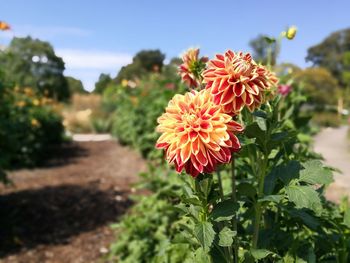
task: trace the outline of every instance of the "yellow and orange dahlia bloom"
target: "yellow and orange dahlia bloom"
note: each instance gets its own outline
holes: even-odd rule
[[[232,152],[236,152],[241,148],[240,143],[235,134],[243,130],[242,126],[231,118],[231,116],[222,112],[221,106],[215,104],[210,93],[206,90],[188,92],[184,95],[176,94],[169,103],[164,114],[158,118],[158,122],[157,131],[162,133],[156,144],[157,148],[165,150],[166,159],[170,163],[175,165],[177,172],[185,171],[195,177],[200,173],[212,173],[218,164],[229,163],[231,159]]]
[[[11,28],[9,24],[3,21],[0,21],[0,30],[3,31],[11,30]]]
[[[183,62],[179,67],[179,73],[183,82],[187,84],[189,87],[194,88],[198,87],[200,85],[200,81],[199,80],[201,72],[204,68],[205,64],[208,60],[208,58],[206,57],[199,58],[199,49],[197,48],[190,48],[183,54],[182,58]]]
[[[229,50],[223,54],[219,54],[213,59],[208,62],[207,68],[202,75],[206,84],[206,89],[209,89],[214,98],[214,103],[222,106],[225,113],[232,114],[238,114],[243,108],[245,106],[252,111],[263,103],[265,102],[266,91],[270,90],[270,88],[278,82],[278,80],[273,72],[269,71],[266,67],[259,65],[254,61],[249,53],[238,52],[238,53]]]

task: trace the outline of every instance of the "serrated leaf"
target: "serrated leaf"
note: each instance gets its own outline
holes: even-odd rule
[[[213,220],[218,222],[226,220],[230,220],[235,214],[238,209],[237,205],[234,204],[231,199],[229,199],[218,203],[214,208],[212,211],[211,215],[210,215]]]
[[[204,249],[207,250],[209,249],[213,241],[215,236],[215,232],[213,228],[213,225],[209,222],[201,222],[195,225],[194,232],[196,237]]]
[[[207,252],[203,250],[204,249],[200,247],[200,248],[197,249],[194,253],[194,263],[209,263],[211,262],[210,257]]]
[[[220,231],[219,236],[219,245],[223,247],[227,247],[232,245],[233,241],[233,239],[236,235],[237,233],[234,231],[233,231],[227,227],[225,227]]]
[[[314,189],[309,186],[304,186],[292,185],[285,188],[286,189],[286,193],[290,201],[294,203],[296,206],[296,208],[307,208],[312,210],[317,213],[319,213],[322,209],[321,201],[318,194]]]
[[[324,168],[321,162],[317,160],[311,160],[302,164],[304,168],[304,169],[300,171],[300,180],[311,184],[323,184],[327,185],[331,183],[333,181],[332,172],[328,169]]]
[[[253,259],[260,260],[269,256],[270,255],[274,254],[274,253],[268,250],[264,249],[251,249],[250,251],[252,256],[255,258]]]

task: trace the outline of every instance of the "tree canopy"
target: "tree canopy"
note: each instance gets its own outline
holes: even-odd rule
[[[70,94],[79,93],[87,93],[87,91],[85,90],[83,85],[81,81],[77,79],[67,75],[66,80],[68,84]]]
[[[96,93],[102,94],[104,90],[105,90],[109,83],[110,84],[112,80],[112,79],[109,74],[107,74],[101,73],[98,80],[95,84],[95,88],[93,92]]]
[[[249,44],[253,51],[253,58],[260,63],[267,64],[268,62],[268,56],[270,51],[271,53],[271,62],[270,60],[271,65],[275,65],[276,61],[277,53],[277,49],[276,42],[273,42],[269,41],[269,37],[268,37],[264,35],[260,35],[250,41]]]
[[[331,73],[325,68],[316,67],[314,68],[309,68],[302,70],[297,71],[293,76],[296,82],[303,83],[305,91],[309,96],[309,101],[316,104],[321,105],[332,105],[336,104],[337,100],[340,90],[338,84],[337,79],[333,77]]]
[[[160,72],[163,66],[163,62],[165,58],[165,54],[161,53],[161,51],[157,49],[158,50],[143,50],[137,53],[133,58],[133,62],[125,67],[122,67],[115,80],[118,84],[124,79],[130,79],[139,78],[145,74],[151,72]]]
[[[6,79],[14,83],[15,85],[32,87],[37,92],[42,94],[46,93],[50,96],[59,100],[65,100],[70,96],[68,84],[66,79],[63,74],[65,68],[63,60],[55,54],[53,47],[47,42],[41,41],[30,37],[20,38],[12,38],[12,40],[8,48],[0,54],[0,64],[5,71]]]
[[[350,50],[350,28],[338,31],[331,34],[325,39],[320,43],[316,45],[309,48],[306,60],[312,62],[314,66],[318,66],[323,67],[329,70],[339,82],[342,87],[346,87],[346,84],[343,77],[345,72],[350,71],[350,64],[346,65],[346,59],[344,58]]]

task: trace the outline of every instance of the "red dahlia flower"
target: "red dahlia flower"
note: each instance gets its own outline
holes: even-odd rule
[[[195,88],[199,86],[200,84],[200,80],[199,82],[201,72],[205,68],[205,64],[208,60],[208,58],[206,57],[198,58],[199,54],[199,49],[197,48],[191,48],[186,51],[182,57],[183,62],[184,63],[179,66],[179,73],[183,81],[184,82],[191,88]]]
[[[240,143],[235,134],[243,130],[242,126],[233,120],[232,117],[222,112],[221,107],[213,102],[211,94],[206,89],[199,92],[195,91],[189,92],[184,95],[175,95],[168,105],[164,114],[158,118],[158,124],[157,131],[162,133],[155,146],[160,149],[165,149],[166,158],[169,163],[174,163],[178,173],[184,169],[195,178],[200,173],[212,173],[218,164],[229,163],[233,152],[240,150]]]
[[[215,104],[222,106],[225,113],[232,114],[236,114],[240,112],[245,105],[251,112],[265,101],[265,91],[269,90],[272,85],[276,84],[278,80],[274,74],[261,65],[256,64],[249,53],[235,53],[229,49],[225,54],[216,55],[216,57],[208,62],[208,67],[202,74],[207,87],[214,97]]]

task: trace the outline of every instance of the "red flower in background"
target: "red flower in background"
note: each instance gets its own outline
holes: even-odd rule
[[[189,92],[184,95],[175,95],[168,105],[164,114],[158,118],[158,124],[157,131],[162,133],[156,144],[157,149],[165,149],[166,158],[168,162],[175,165],[177,172],[181,172],[184,168],[187,173],[195,177],[200,173],[212,173],[218,164],[226,163],[230,162],[231,158],[232,152],[238,151],[241,147],[238,139],[235,134],[243,130],[242,126],[233,120],[232,117],[222,112],[221,107],[213,102],[211,94],[206,89],[199,92],[195,91]]]
[[[182,79],[189,87],[194,88],[198,87],[200,84],[199,80],[201,72],[204,69],[205,65],[209,58],[203,57],[199,59],[199,49],[197,48],[191,48],[186,51],[182,57],[183,62],[179,67],[179,73]]]
[[[279,85],[277,89],[278,93],[282,95],[282,96],[286,96],[291,92],[292,88],[292,86],[284,84],[285,85]]]
[[[261,105],[265,100],[265,91],[269,90],[278,80],[275,75],[262,65],[259,65],[254,61],[249,53],[236,53],[230,50],[228,50],[224,55],[219,54],[213,59],[208,62],[208,67],[203,73],[204,82],[206,83],[206,89],[208,89],[214,97],[215,104],[222,106],[224,112],[230,114],[238,114],[243,108],[245,106],[252,111]]]

